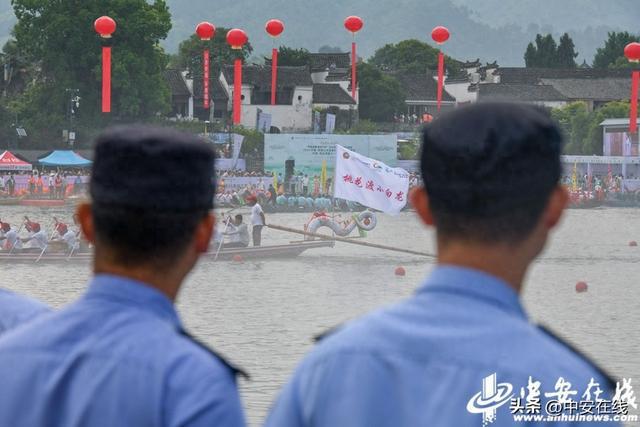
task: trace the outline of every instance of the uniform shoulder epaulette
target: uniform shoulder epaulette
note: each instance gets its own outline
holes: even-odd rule
[[[230,362],[224,357],[204,343],[195,337],[184,330],[179,330],[180,334],[188,339],[198,346],[212,355],[226,366],[233,374],[237,376],[241,376],[248,380],[250,379],[250,375],[244,370],[236,366]]]
[[[343,328],[344,324],[340,324],[338,325],[333,327],[313,337],[313,341],[314,343],[318,343],[328,337],[334,334]]]
[[[548,336],[555,340],[557,342],[561,344],[572,352],[586,362],[598,372],[607,382],[607,384],[611,390],[615,390],[617,381],[600,366],[573,345],[562,338],[556,334],[551,330],[545,326],[541,325],[538,325],[538,329]]]

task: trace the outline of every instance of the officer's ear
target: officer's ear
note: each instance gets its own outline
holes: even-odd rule
[[[207,252],[209,248],[210,243],[215,225],[215,215],[209,213],[202,219],[196,228],[195,233],[194,239],[195,243],[195,248],[198,254],[202,254]]]
[[[91,204],[87,203],[82,203],[77,207],[76,214],[82,233],[88,242],[95,245],[95,231],[92,211]]]
[[[569,195],[565,185],[558,185],[551,193],[543,218],[544,224],[547,229],[552,229],[559,223],[563,213],[569,202]]]
[[[434,226],[435,222],[433,216],[430,206],[429,198],[425,188],[422,186],[418,187],[414,187],[410,192],[409,197],[411,204],[414,208],[421,219],[423,223],[429,226]]]

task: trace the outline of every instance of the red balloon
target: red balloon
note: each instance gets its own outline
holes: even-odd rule
[[[282,34],[284,30],[284,26],[283,22],[277,19],[271,19],[273,20],[269,20],[266,24],[266,31],[269,35],[273,37],[277,37],[281,35]]]
[[[436,43],[441,44],[445,42],[449,39],[450,35],[449,31],[446,27],[442,26],[436,26],[432,31],[432,38]]]
[[[111,18],[107,16],[104,16],[97,18],[94,24],[95,31],[103,38],[109,38],[115,32],[116,28],[116,22]]]
[[[362,19],[360,17],[356,16],[350,16],[345,19],[344,24],[345,28],[349,31],[353,33],[355,33],[359,31],[363,28],[364,24]]]
[[[626,58],[630,61],[635,62],[639,62],[640,60],[640,43],[636,42],[632,42],[627,45],[624,50],[624,54]]]
[[[196,28],[196,33],[200,39],[204,41],[212,39],[215,35],[216,29],[214,25],[210,23],[205,21],[200,23]]]
[[[231,29],[227,34],[226,38],[227,42],[231,47],[233,49],[241,49],[248,41],[248,37],[244,30],[238,29]]]

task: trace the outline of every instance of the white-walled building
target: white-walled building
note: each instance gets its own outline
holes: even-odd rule
[[[313,97],[313,83],[308,67],[278,67],[278,79],[276,97],[276,105],[270,105],[271,97],[271,67],[252,65],[243,67],[242,84],[242,112],[241,125],[250,128],[256,128],[259,110],[271,116],[271,126],[282,132],[306,131],[311,129],[312,125]],[[232,110],[234,79],[233,67],[225,67],[220,76],[220,83],[228,95],[229,102],[228,109]]]

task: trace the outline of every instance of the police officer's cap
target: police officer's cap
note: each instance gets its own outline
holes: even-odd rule
[[[207,210],[213,208],[214,186],[214,152],[206,143],[194,136],[172,130],[140,126],[128,126],[109,129],[99,137],[96,144],[90,191],[93,204],[142,210],[173,211]]]
[[[424,128],[421,167],[425,185],[433,203],[450,212],[463,212],[468,216],[491,216],[537,200],[546,199],[552,188],[558,184],[561,172],[560,156],[563,140],[560,130],[546,111],[538,107],[521,104],[497,103],[478,103],[471,106],[463,107],[444,115]]]

